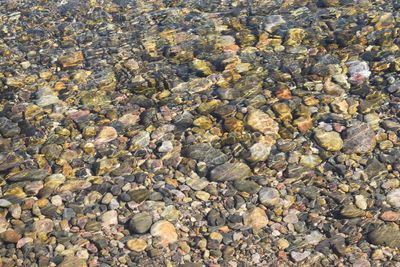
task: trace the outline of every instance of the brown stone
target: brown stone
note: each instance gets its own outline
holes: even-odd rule
[[[21,239],[22,235],[16,231],[12,229],[8,229],[0,235],[1,239],[7,242],[12,243],[16,243]]]
[[[355,121],[351,127],[346,129],[344,133],[345,139],[344,137],[344,142],[343,151],[346,153],[366,153],[371,151],[375,148],[376,144],[375,134],[373,130],[367,124],[360,121]]]
[[[385,221],[399,221],[400,219],[400,212],[388,211],[384,212],[380,215],[380,217],[381,219]]]
[[[65,55],[60,57],[59,60],[62,66],[65,68],[76,66],[82,63],[84,59],[83,53],[81,51],[77,51],[70,54]]]

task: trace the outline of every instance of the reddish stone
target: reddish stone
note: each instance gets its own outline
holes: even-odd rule
[[[80,110],[82,111],[78,111],[71,114],[67,116],[67,118],[72,119],[76,119],[81,117],[86,116],[90,114],[90,111],[88,110]]]
[[[381,219],[385,221],[396,221],[400,220],[400,212],[388,211],[384,212],[380,215],[380,217]]]
[[[279,99],[291,99],[292,97],[291,91],[290,90],[286,88],[287,89],[282,89],[277,91],[276,93],[276,97]]]

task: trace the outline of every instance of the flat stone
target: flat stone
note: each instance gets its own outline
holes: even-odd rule
[[[210,179],[213,181],[229,181],[246,178],[251,175],[251,170],[247,164],[243,163],[226,163],[216,167],[211,171],[210,175]]]
[[[354,121],[352,126],[344,131],[344,140],[343,151],[346,153],[366,153],[371,151],[375,148],[376,144],[375,133],[367,124],[359,121]]]
[[[206,187],[207,187],[210,182],[207,179],[203,178],[189,178],[186,180],[186,184],[191,188],[194,190],[202,190]]]
[[[12,203],[6,199],[0,199],[0,207],[8,207],[12,205]]]
[[[300,262],[304,260],[311,255],[311,252],[307,251],[303,252],[300,252],[292,251],[290,254],[292,258],[295,262]]]
[[[23,157],[13,152],[1,152],[0,155],[0,171],[2,171],[19,166],[24,160]]]
[[[145,240],[141,239],[132,239],[127,242],[127,247],[131,250],[138,252],[140,252],[144,251],[147,247],[147,242]]]
[[[34,222],[32,228],[33,231],[38,233],[41,234],[45,234],[49,233],[53,231],[54,223],[51,219],[42,219],[44,220],[39,220]]]
[[[96,145],[101,145],[110,142],[114,140],[118,137],[118,133],[117,133],[116,129],[110,126],[104,126],[101,130],[96,139],[94,143]]]
[[[213,164],[217,165],[225,163],[228,159],[228,156],[219,150],[212,147],[210,144],[206,143],[200,143],[202,144],[197,144],[189,146],[186,150],[186,153],[187,157],[206,162],[208,164]]]
[[[383,224],[371,232],[369,233],[368,238],[371,243],[376,245],[387,246],[394,248],[400,248],[400,230],[397,228],[387,225]]]
[[[146,189],[136,189],[138,190],[133,190],[128,192],[128,194],[131,198],[131,200],[135,201],[137,203],[141,203],[149,198],[150,191]]]
[[[384,211],[386,212],[383,212],[380,216],[381,219],[385,221],[399,221],[400,219],[400,212],[388,211]]]
[[[11,243],[16,243],[21,239],[22,235],[16,231],[12,229],[9,229],[4,232],[0,234],[0,237],[3,241]]]
[[[131,138],[131,145],[132,145],[139,148],[145,147],[149,145],[150,141],[150,133],[145,131],[141,131],[136,135]]]
[[[75,256],[69,255],[71,256],[65,256],[63,260],[57,267],[72,267],[70,266],[77,267],[87,267],[86,261],[83,259],[79,258]]]
[[[265,161],[268,157],[270,153],[271,149],[271,147],[269,144],[263,143],[256,143],[252,145],[249,150],[250,154],[250,156],[248,159],[249,161],[254,162]]]
[[[341,215],[346,217],[351,218],[360,217],[365,215],[365,213],[364,211],[359,209],[353,205],[346,205],[348,206],[344,206],[340,212]]]
[[[325,149],[329,151],[339,151],[343,146],[343,141],[341,138],[339,133],[335,132],[326,132],[318,129],[316,130],[315,131],[315,138],[319,145]]]
[[[278,134],[279,128],[278,123],[272,119],[269,115],[257,109],[250,109],[248,114],[246,118],[246,122],[249,127],[254,131],[258,131],[266,135],[272,136],[275,139]]]
[[[129,228],[133,233],[142,234],[148,232],[152,224],[152,218],[150,214],[149,213],[141,212],[143,213],[138,213],[134,215],[131,219],[129,223]]]
[[[367,203],[366,198],[362,195],[356,195],[355,198],[355,203],[358,208],[362,210],[366,210],[367,208]]]
[[[317,155],[302,155],[300,158],[300,164],[307,167],[312,168],[316,167],[318,165],[322,162],[321,158]]]
[[[388,172],[385,164],[384,164],[374,157],[372,159],[368,160],[367,165],[365,169],[365,173],[367,174],[369,179],[372,179],[384,176]]]
[[[82,63],[84,59],[83,53],[80,51],[76,51],[60,57],[58,59],[61,64],[64,68],[73,67],[78,65]]]
[[[254,194],[258,192],[260,189],[260,187],[256,182],[248,180],[240,179],[239,180],[235,180],[235,181],[234,185],[237,190],[242,192],[246,192],[250,194]]]
[[[176,242],[178,239],[178,235],[175,228],[173,224],[167,221],[163,220],[157,222],[152,226],[150,231],[152,236],[158,238],[157,245],[165,247],[169,244]]]
[[[167,220],[170,221],[178,220],[180,216],[180,212],[172,205],[168,206],[167,206],[161,214],[162,217]]]
[[[202,191],[197,191],[195,195],[197,196],[195,197],[203,201],[208,201],[210,197],[210,194],[208,192]]]
[[[27,169],[22,171],[21,171],[8,178],[7,181],[12,182],[32,181],[44,180],[48,175],[48,174],[45,170],[39,169]]]

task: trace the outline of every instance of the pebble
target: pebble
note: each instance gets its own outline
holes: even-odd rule
[[[307,251],[303,252],[299,252],[293,251],[290,254],[290,255],[295,262],[300,262],[304,260],[310,256],[311,254],[311,252]]]
[[[118,215],[117,211],[113,210],[109,210],[111,211],[108,211],[103,214],[102,214],[101,218],[103,225],[108,226],[113,226],[118,224]]]
[[[144,251],[147,247],[147,242],[145,240],[141,239],[131,239],[127,241],[127,247],[131,250],[138,252],[140,252]]]
[[[271,135],[274,139],[275,141],[276,134],[277,136],[279,130],[278,123],[273,120],[270,116],[260,110],[256,109],[250,109],[246,118],[246,122],[249,127],[255,131],[261,132],[262,133],[266,135]]]
[[[251,226],[253,229],[258,230],[263,228],[267,225],[269,221],[267,216],[264,210],[258,207],[254,207],[254,208],[248,211],[243,218],[244,224],[247,225]]]
[[[210,194],[204,191],[197,191],[196,193],[196,197],[201,200],[204,201],[208,201],[210,197]]]
[[[342,208],[340,212],[341,215],[347,217],[352,218],[364,216],[365,212],[352,205],[347,205]]]
[[[224,181],[229,181],[246,178],[250,176],[251,174],[251,169],[244,163],[225,163],[223,164],[218,166],[213,169],[210,174],[210,180],[213,181],[223,182]]]
[[[60,267],[72,267],[70,266],[79,267],[87,267],[86,261],[83,259],[79,258],[75,256],[70,256],[72,255],[64,257],[63,261],[57,266]]]
[[[367,203],[366,198],[362,195],[356,195],[355,198],[355,204],[358,208],[362,210],[366,210],[367,208]]]
[[[399,229],[389,225],[382,224],[368,234],[369,241],[373,244],[378,245],[388,246],[394,248],[400,248],[400,231]]]
[[[316,131],[315,129],[315,137],[319,145],[325,149],[329,151],[338,151],[342,149],[343,145],[343,141],[341,138],[340,134],[336,132],[325,132],[317,129]]]
[[[197,190],[202,190],[208,186],[209,185],[209,181],[207,179],[201,178],[189,178],[186,180],[186,184],[191,188],[194,190],[199,191]]]
[[[351,127],[346,129],[344,133],[345,136],[344,141],[343,151],[346,153],[366,153],[373,150],[375,148],[376,144],[375,134],[373,130],[369,128],[368,124],[358,121],[353,122]]]
[[[215,164],[217,165],[225,163],[228,159],[227,155],[224,154],[224,153],[217,149],[213,148],[210,144],[206,143],[200,143],[202,144],[197,144],[189,146],[186,152],[188,157],[192,158],[197,160],[206,162],[208,164]]]
[[[49,233],[53,231],[54,223],[52,220],[48,219],[43,219],[34,222],[32,228],[32,230],[40,234],[45,233],[43,234]]]
[[[400,212],[388,211],[384,211],[386,212],[383,212],[380,216],[381,219],[385,221],[399,221],[400,219]]]
[[[129,223],[129,229],[134,233],[142,234],[148,232],[152,224],[152,218],[150,214],[144,212],[142,213],[138,213],[133,216]]]
[[[175,228],[173,224],[167,221],[163,220],[159,221],[158,221],[151,226],[151,230],[150,231],[152,236],[156,237],[158,239],[157,244],[157,245],[165,247],[169,244],[176,242],[178,239],[178,235]]]
[[[3,241],[11,243],[16,243],[21,239],[22,235],[16,231],[12,229],[9,229],[4,232],[1,233],[0,236]]]
[[[252,145],[249,150],[250,152],[250,156],[248,160],[252,162],[254,162],[265,161],[269,155],[272,147],[265,143],[255,143],[257,144]]]
[[[391,206],[396,208],[400,208],[400,188],[398,188],[390,191],[387,195],[387,201]]]
[[[259,192],[259,199],[260,203],[268,207],[272,207],[278,204],[280,199],[279,191],[274,188],[268,187],[263,187]]]

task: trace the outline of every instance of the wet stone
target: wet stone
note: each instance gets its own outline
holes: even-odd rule
[[[165,247],[169,244],[176,242],[178,239],[178,235],[175,228],[173,224],[167,221],[162,220],[153,224],[150,231],[152,236],[158,238],[157,245]]]
[[[344,142],[343,151],[346,153],[366,153],[374,149],[376,145],[375,133],[367,124],[359,121],[353,122],[353,126],[347,129],[344,134],[345,138],[344,137]]]
[[[46,171],[39,169],[30,169],[32,170],[26,169],[28,170],[24,170],[8,178],[7,180],[11,182],[34,181],[43,180],[44,180],[48,175]]]
[[[135,250],[133,251],[139,252],[144,251],[147,247],[147,243],[142,239],[132,239],[127,242],[127,247],[131,250]]]
[[[148,199],[150,193],[149,190],[145,189],[136,189],[138,190],[133,190],[128,192],[129,197],[130,195],[131,200],[135,201],[137,203],[141,203],[147,199]]]
[[[279,203],[280,197],[278,190],[274,189],[276,188],[264,187],[259,192],[259,199],[260,203],[268,207],[271,207],[276,205]]]
[[[348,206],[343,207],[340,212],[341,215],[350,218],[360,217],[362,216],[366,213],[365,212],[352,205],[348,205]]]
[[[11,152],[12,153],[5,152],[1,152],[0,155],[0,171],[3,171],[20,165],[23,161],[24,160],[23,157],[15,153]]]
[[[246,192],[250,194],[254,194],[258,192],[260,190],[260,186],[255,182],[254,181],[239,179],[241,180],[236,180],[234,183],[235,188],[239,191]]]
[[[87,265],[84,259],[79,258],[74,256],[65,256],[63,260],[58,266],[63,267],[75,266],[78,267],[87,267]]]
[[[392,206],[396,208],[400,208],[400,189],[393,189],[388,193],[386,197],[387,197],[387,202]]]
[[[136,213],[132,218],[129,223],[129,229],[134,233],[142,234],[148,232],[152,224],[152,218],[150,214],[146,213]]]
[[[251,175],[251,171],[247,164],[241,163],[226,163],[216,167],[211,171],[210,175],[210,179],[213,181],[228,181],[246,178]]]
[[[337,151],[342,149],[343,145],[343,141],[341,138],[339,133],[335,132],[325,132],[320,130],[316,130],[315,133],[315,137],[319,145],[323,147],[325,149],[329,151]]]
[[[374,230],[368,234],[369,241],[373,244],[377,245],[381,245],[388,246],[394,248],[399,248],[400,246],[400,230],[397,228],[393,228],[395,227],[383,224],[379,226]]]
[[[22,235],[16,231],[12,229],[10,229],[3,232],[0,235],[0,237],[1,239],[6,242],[12,243],[16,243],[21,239]]]
[[[225,163],[228,159],[228,158],[229,157],[219,150],[212,147],[210,144],[206,143],[201,143],[203,144],[197,144],[189,146],[186,151],[187,157],[206,162],[208,164],[213,164],[217,165]]]

